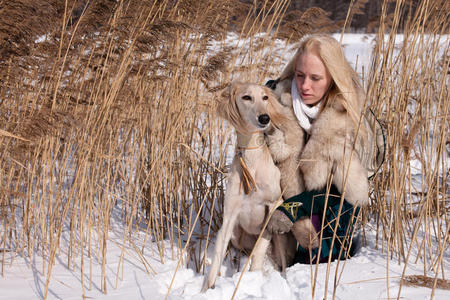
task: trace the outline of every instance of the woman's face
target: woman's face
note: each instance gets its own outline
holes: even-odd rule
[[[305,52],[298,57],[295,69],[295,75],[297,88],[304,103],[308,105],[313,106],[320,102],[327,91],[331,83],[331,76],[323,63],[319,57],[312,53]]]

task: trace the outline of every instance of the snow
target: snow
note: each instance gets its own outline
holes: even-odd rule
[[[122,249],[122,236],[116,232],[110,237],[107,254],[107,295],[101,291],[101,262],[93,261],[92,286],[89,290],[89,269],[85,257],[85,275],[84,284],[86,289],[85,296],[94,299],[155,299],[165,299],[178,262],[167,255],[163,264],[153,245],[146,246],[146,251],[143,255],[149,266],[144,266],[143,261],[132,247],[126,246],[123,266],[118,267]],[[379,299],[398,298],[399,281],[405,264],[398,264],[396,258],[389,262],[389,270],[386,269],[388,257],[374,246],[375,231],[369,229],[367,233],[368,243],[352,258],[346,261],[331,263],[327,291],[330,300],[333,293],[333,284],[337,270],[339,284],[336,289],[336,299]],[[285,274],[275,271],[271,264],[267,263],[263,272],[245,272],[239,285],[235,299],[312,299],[311,276],[315,274],[315,266],[297,264],[287,269]],[[46,278],[42,273],[42,258],[36,255],[32,262],[22,257],[15,257],[10,253],[6,253],[5,276],[0,279],[1,299],[43,299]],[[177,270],[168,299],[231,299],[242,272],[233,271],[229,264],[225,263],[221,270],[223,275],[218,277],[215,288],[208,290],[205,294],[199,293],[205,276],[189,268],[181,267]],[[67,269],[67,258],[63,255],[56,260],[49,287],[48,299],[78,299],[82,298],[80,258],[76,259],[75,268]],[[431,294],[431,289],[402,286],[401,299],[429,299]],[[315,299],[324,299],[327,264],[319,264],[317,271],[317,284],[315,288]],[[423,274],[424,264],[410,261],[406,270],[406,275]],[[435,299],[449,299],[450,291],[435,289]],[[450,252],[444,253],[444,262],[447,267],[450,262]],[[241,270],[247,260],[241,259]],[[119,277],[117,288],[116,283],[118,269]],[[167,241],[166,248],[171,248]],[[207,256],[211,257],[212,251]]]
[[[366,228],[366,243],[354,258],[344,261],[334,262],[329,265],[325,264],[309,266],[297,264],[287,269],[285,273],[280,273],[268,262],[263,271],[255,272],[245,271],[241,279],[242,272],[233,268],[228,259],[223,265],[215,287],[202,294],[200,290],[204,279],[204,274],[196,272],[193,267],[189,268],[175,259],[182,249],[175,248],[171,252],[172,246],[168,240],[164,242],[166,253],[162,262],[155,242],[146,242],[143,253],[138,254],[128,241],[124,243],[123,233],[117,230],[117,226],[112,226],[116,229],[109,236],[106,261],[106,293],[101,291],[102,280],[101,256],[98,249],[91,262],[84,256],[84,276],[81,276],[81,255],[76,255],[70,268],[67,267],[67,245],[61,244],[61,253],[56,259],[49,286],[48,299],[79,299],[83,297],[82,281],[85,288],[84,297],[95,299],[167,299],[197,299],[231,299],[239,283],[235,299],[313,299],[313,277],[318,276],[314,288],[314,299],[332,298],[336,280],[335,299],[382,299],[397,298],[399,292],[400,280],[405,265],[376,247],[375,243],[376,229]],[[0,299],[43,299],[45,290],[47,269],[47,263],[38,252],[30,259],[27,255],[21,256],[12,252],[0,252],[3,268],[0,279]],[[374,35],[344,35],[343,44],[347,58],[361,73],[369,67],[371,47]],[[430,288],[402,286],[400,299],[429,299],[432,292]],[[423,275],[426,269],[428,277],[434,275],[424,263],[422,259],[408,261],[405,275]],[[443,254],[444,274],[450,274],[450,252],[448,248]],[[434,299],[450,299],[450,291],[436,289]],[[142,231],[132,236],[138,249],[142,249]],[[273,45],[277,51],[288,51],[283,43]],[[239,270],[243,270],[247,257],[241,257]],[[211,260],[214,240],[208,250],[208,259]],[[421,166],[413,162],[419,175]],[[90,280],[90,263],[92,263],[92,275]],[[236,36],[227,42],[236,41]],[[123,248],[125,251],[121,261]],[[69,234],[66,230],[63,235]]]

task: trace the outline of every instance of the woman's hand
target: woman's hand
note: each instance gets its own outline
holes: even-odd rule
[[[297,221],[296,221],[292,228],[292,232],[300,246],[306,249],[314,249],[319,247],[319,239],[318,235],[310,218],[303,218]]]
[[[293,223],[286,214],[279,210],[275,210],[275,211],[272,216],[268,223],[267,228],[268,231],[272,233],[278,234],[282,234],[286,233],[290,231],[293,225]]]

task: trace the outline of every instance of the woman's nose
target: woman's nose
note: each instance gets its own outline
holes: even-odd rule
[[[302,86],[301,86],[303,90],[307,90],[310,89],[311,83],[309,79],[307,78],[306,77],[303,81]]]

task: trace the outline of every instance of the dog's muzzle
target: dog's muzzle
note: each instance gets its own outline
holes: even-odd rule
[[[265,114],[263,114],[258,117],[258,122],[262,125],[266,125],[270,122],[270,118],[269,115]]]

